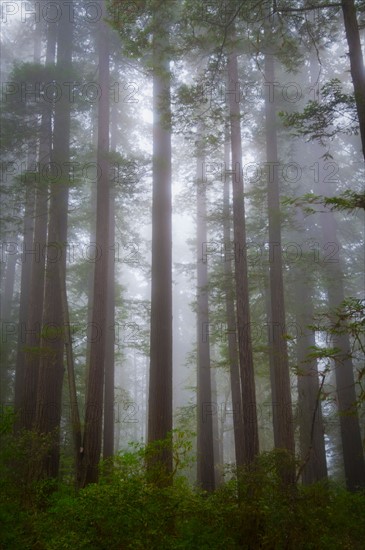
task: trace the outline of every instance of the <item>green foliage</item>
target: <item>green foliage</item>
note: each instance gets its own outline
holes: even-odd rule
[[[44,484],[37,484],[37,490],[42,506],[24,507],[10,488],[3,485],[3,498],[0,504],[0,548],[16,550],[46,550],[85,549],[90,550],[153,549],[210,549],[246,550],[251,549],[282,550],[342,549],[360,550],[365,536],[365,526],[362,519],[365,508],[365,495],[361,493],[353,494],[333,484],[318,484],[307,487],[288,486],[282,483],[281,471],[289,467],[292,460],[284,450],[262,454],[250,468],[244,469],[213,493],[209,494],[193,489],[179,473],[184,461],[185,452],[190,449],[189,437],[183,433],[174,433],[174,454],[181,457],[172,484],[162,487],[150,482],[145,467],[146,456],[157,449],[136,445],[129,452],[120,454],[111,462],[102,464],[99,484],[90,485],[76,494],[66,485],[60,486],[58,492],[50,492]]]
[[[365,375],[365,368],[363,364],[363,359],[365,352],[365,300],[360,299],[353,297],[348,297],[333,311],[328,311],[316,315],[314,325],[310,327],[314,330],[324,332],[336,342],[336,337],[343,335],[349,335],[350,338],[351,348],[344,353],[343,349],[339,348],[334,345],[325,347],[313,346],[309,358],[319,359],[334,360],[340,366],[346,358],[350,358],[355,362],[357,375],[356,382],[358,386],[358,404],[365,401],[365,389],[363,383]]]
[[[349,134],[358,134],[358,125],[356,115],[356,107],[354,95],[346,94],[342,89],[342,83],[338,78],[332,79],[321,88],[321,101],[309,101],[302,113],[291,113],[283,112],[279,113],[286,127],[292,127],[296,135],[300,135],[307,136],[309,140],[318,140],[323,146],[326,138],[332,138],[340,133]]]
[[[13,435],[13,426],[16,416],[10,406],[0,413],[0,442],[1,446],[0,459],[0,493],[2,497],[0,501],[0,548],[19,550],[33,548],[34,536],[34,518],[39,511],[49,508],[50,498],[56,487],[55,479],[35,481],[33,476],[41,460],[45,457],[52,445],[52,435],[37,434],[29,431],[23,431]]]
[[[53,480],[43,481],[39,483],[35,481],[39,465],[49,452],[54,444],[54,434],[38,434],[35,432],[24,430],[13,435],[9,430],[9,417],[11,413],[6,412],[1,415],[0,426],[6,426],[6,430],[2,430],[0,462],[0,484],[7,495],[16,500],[22,503],[27,507],[36,507],[43,506],[44,500],[54,484]]]
[[[4,407],[0,415],[0,436],[7,434],[10,434],[15,421],[16,415],[13,408],[11,407]]]
[[[308,193],[299,197],[293,198],[288,198],[283,201],[283,204],[288,205],[293,205],[297,207],[301,207],[308,214],[317,212],[318,211],[308,206],[313,204],[323,206],[323,205],[331,210],[348,211],[353,211],[358,208],[365,209],[365,192],[357,193],[351,190],[347,190],[343,193],[334,197],[328,197],[312,193]]]

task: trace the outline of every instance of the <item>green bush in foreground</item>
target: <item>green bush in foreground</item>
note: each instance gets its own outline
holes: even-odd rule
[[[333,484],[319,484],[308,487],[286,487],[278,474],[288,458],[277,452],[263,454],[252,467],[239,473],[238,482],[235,476],[210,495],[194,489],[176,471],[173,484],[160,487],[153,483],[144,466],[146,454],[142,448],[133,452],[121,454],[111,463],[102,465],[100,483],[91,485],[75,494],[70,486],[63,484],[52,494],[41,484],[33,486],[34,502],[19,500],[20,491],[12,491],[2,475],[3,496],[0,506],[0,519],[2,526],[0,537],[0,548],[7,550],[77,550],[172,549],[233,550],[237,549],[298,550],[324,549],[339,550],[363,550],[365,537],[365,494],[351,493]]]

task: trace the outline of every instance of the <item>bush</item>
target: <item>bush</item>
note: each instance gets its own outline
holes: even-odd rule
[[[285,453],[272,452],[262,454],[252,466],[239,472],[214,492],[210,494],[192,488],[178,470],[174,472],[173,483],[156,483],[157,470],[152,474],[146,471],[145,462],[152,451],[137,446],[132,452],[124,453],[101,465],[100,483],[90,485],[75,495],[70,485],[60,485],[57,492],[45,482],[33,486],[34,505],[30,507],[19,497],[21,490],[12,488],[6,479],[2,480],[3,496],[0,506],[0,520],[4,527],[0,535],[0,547],[6,550],[105,550],[178,550],[257,550],[330,550],[361,550],[365,539],[365,526],[363,519],[365,508],[365,494],[351,493],[331,482],[304,487],[287,486],[283,481],[281,473],[293,464]],[[175,453],[188,454],[189,447],[176,437]],[[178,458],[178,464],[185,468],[184,460]]]

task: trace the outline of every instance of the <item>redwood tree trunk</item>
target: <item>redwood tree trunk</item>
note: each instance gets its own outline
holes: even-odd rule
[[[212,388],[210,358],[209,326],[208,281],[208,272],[207,259],[203,257],[202,251],[204,244],[208,242],[207,237],[207,230],[206,187],[201,178],[204,164],[204,155],[199,150],[196,164],[197,180],[197,291],[197,420],[197,484],[207,491],[213,491],[215,487],[213,430],[213,415],[217,413],[216,408],[212,402]]]
[[[82,463],[82,471],[80,475],[82,486],[96,482],[98,478],[98,465],[100,457],[102,442],[102,427],[104,380],[104,372],[107,332],[108,275],[109,215],[110,188],[109,175],[109,73],[109,58],[108,27],[104,21],[100,21],[98,41],[99,59],[99,84],[103,93],[99,102],[98,125],[98,146],[97,163],[100,170],[97,185],[96,240],[96,245],[100,255],[95,262],[92,323],[98,328],[98,337],[93,339],[90,345],[90,362],[88,378]]]
[[[365,70],[360,38],[359,28],[357,18],[356,8],[354,0],[342,0],[342,10],[347,41],[349,49],[350,65],[351,74],[354,88],[355,99],[359,121],[363,155],[365,160]]]
[[[275,105],[268,93],[265,98],[266,153],[268,168],[268,208],[269,230],[269,266],[271,317],[271,343],[273,354],[275,384],[272,389],[273,401],[273,406],[276,410],[276,430],[274,434],[274,441],[275,447],[288,450],[292,455],[295,451],[291,391],[287,345],[285,334],[285,313],[282,262],[281,230],[279,193],[277,141]],[[270,53],[265,54],[265,81],[273,86],[275,80],[274,69],[274,56]],[[294,480],[294,471],[287,472],[283,475],[289,482]]]
[[[70,119],[71,103],[64,94],[56,104],[54,118],[54,138],[51,159],[57,169],[58,176],[50,188],[50,196],[45,285],[44,301],[41,342],[41,350],[35,423],[38,433],[53,434],[53,443],[51,451],[44,460],[38,473],[42,477],[57,477],[59,465],[59,432],[61,413],[63,377],[64,373],[64,335],[61,290],[59,273],[66,273],[67,216],[68,212],[68,198],[69,180],[67,166],[70,156]],[[62,82],[72,65],[73,24],[69,19],[66,4],[62,10],[62,16],[59,22],[57,45],[57,71]]]
[[[240,105],[236,97],[240,98],[237,59],[237,54],[233,51],[228,58],[229,107],[231,136],[233,203],[233,225],[235,249],[235,269],[236,299],[238,334],[238,345],[242,392],[242,409],[244,429],[244,463],[251,463],[259,451],[259,443],[256,404],[256,395],[250,323],[250,316],[248,282],[248,275],[245,222],[244,191],[240,118]],[[235,35],[233,28],[232,35],[234,41]]]
[[[166,52],[169,41],[168,25],[161,10],[155,13],[156,28],[153,39],[153,172],[152,233],[151,306],[150,367],[149,382],[148,441],[165,440],[172,429],[172,240],[171,217],[171,141],[170,118],[170,79],[169,62]],[[172,469],[172,453],[168,449],[158,458],[168,474]]]
[[[18,256],[17,250],[18,244],[15,237],[13,237],[13,243],[11,252],[7,255],[5,268],[4,269],[5,273],[3,283],[1,305],[1,323],[2,337],[0,359],[0,404],[4,405],[9,402],[11,393],[10,388],[10,355],[13,342],[13,338],[7,334],[7,326],[13,333],[12,329],[11,316],[13,301],[16,267]],[[18,409],[16,402],[14,407]]]
[[[109,251],[108,279],[107,316],[107,325],[105,359],[105,380],[104,403],[104,421],[103,444],[103,458],[111,457],[114,453],[114,424],[115,420],[114,407],[115,349],[114,351],[115,341],[115,332],[114,328],[115,320],[115,261],[113,251],[112,253],[115,237],[115,202],[114,189],[111,189],[110,196],[110,204]]]
[[[297,353],[299,373],[298,378],[298,399],[300,438],[301,470],[302,482],[307,485],[327,478],[327,470],[323,420],[322,416],[319,377],[316,359],[309,360],[308,356],[316,344],[314,331],[307,326],[313,323],[314,314],[311,276],[307,271],[304,265],[300,265],[296,271],[295,295],[299,297],[305,296],[307,298],[296,305],[296,323],[301,332],[297,341]]]
[[[229,192],[229,179],[225,177],[223,191],[223,226],[224,244],[228,252],[228,259],[224,257],[225,295],[225,304],[227,324],[228,348],[228,354],[230,369],[231,395],[232,399],[233,421],[235,449],[236,466],[241,468],[244,464],[244,431],[242,413],[242,405],[241,384],[237,344],[237,336],[235,310],[234,287],[234,277],[230,258],[231,240],[231,218]],[[227,127],[224,149],[225,159],[225,166],[230,166],[230,146],[229,131]]]
[[[25,367],[25,349],[27,332],[31,329],[28,323],[28,309],[31,296],[31,288],[30,284],[32,263],[30,254],[29,253],[33,248],[34,212],[34,201],[35,195],[33,182],[27,182],[26,192],[23,237],[23,248],[21,274],[18,339],[15,375],[15,399],[14,401],[15,409],[20,412],[20,417],[16,424],[16,429],[23,427],[27,429],[31,428],[34,418],[36,400],[34,394],[32,402],[28,403],[26,409],[23,405],[22,398],[26,390]],[[33,158],[33,164],[36,159]]]
[[[48,203],[48,182],[40,179],[36,188],[34,223],[34,230],[33,247],[35,254],[27,259],[31,265],[29,305],[27,319],[27,332],[25,336],[26,353],[24,359],[24,386],[22,390],[23,395],[19,395],[21,390],[16,391],[16,406],[21,407],[21,413],[22,427],[31,429],[34,423],[37,394],[40,357],[40,347],[44,292],[45,266],[45,254],[47,238]],[[42,114],[40,129],[39,163],[40,173],[44,173],[42,168],[50,163],[52,143],[52,107],[47,103]],[[46,66],[54,65],[55,57],[56,35],[57,27],[53,24],[48,24],[47,37]]]
[[[365,487],[365,462],[357,406],[357,398],[355,389],[354,370],[351,354],[351,347],[349,335],[345,333],[333,336],[333,346],[341,350],[335,363],[335,373],[340,427],[346,483],[349,490],[354,490]],[[337,308],[345,298],[344,285],[344,277],[340,263],[338,261],[333,263],[326,263],[326,272],[328,279],[328,304],[331,311]],[[323,243],[334,243],[339,251],[339,245],[336,234],[337,230],[333,212],[329,212],[321,215],[323,234]]]

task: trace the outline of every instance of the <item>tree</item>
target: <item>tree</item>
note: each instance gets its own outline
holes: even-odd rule
[[[365,161],[365,70],[361,45],[359,27],[357,20],[357,14],[354,0],[341,0],[347,42],[349,47],[350,67],[354,90],[361,137],[363,155]]]
[[[35,426],[37,432],[43,434],[51,434],[53,438],[52,449],[40,466],[40,470],[35,475],[41,477],[57,477],[58,473],[60,452],[59,445],[59,433],[61,413],[63,378],[64,374],[64,334],[61,287],[59,272],[65,277],[66,269],[67,222],[68,210],[69,178],[67,167],[70,157],[70,139],[71,103],[64,93],[55,106],[53,147],[51,157],[54,169],[53,180],[50,191],[45,284],[42,329],[40,346],[41,353],[39,370]],[[56,66],[58,83],[62,83],[65,77],[70,74],[72,66],[73,36],[73,21],[68,16],[67,6],[65,5],[58,25],[57,44],[57,61]]]
[[[300,263],[295,271],[295,297],[307,296],[306,300],[302,301],[298,300],[296,307],[296,323],[301,333],[297,338],[298,380],[298,404],[299,416],[301,464],[300,469],[303,484],[310,484],[327,478],[327,470],[323,420],[321,406],[324,377],[323,373],[320,386],[317,359],[312,355],[316,345],[315,332],[310,327],[314,320],[313,293],[313,277],[304,263]],[[297,219],[299,227],[304,230],[305,226],[303,216],[297,211]]]
[[[357,8],[354,0],[341,0],[341,4],[336,2],[309,4],[301,8],[293,7],[277,8],[275,3],[274,12],[289,13],[302,12],[341,7],[343,16],[346,38],[349,50],[350,66],[351,75],[354,89],[356,106],[359,123],[363,155],[365,160],[365,101],[364,97],[365,81],[365,70],[361,45],[359,26],[357,19]]]
[[[170,74],[168,51],[169,45],[169,23],[168,12],[158,3],[153,18],[153,34],[152,45],[153,67],[153,192],[152,201],[152,256],[151,279],[151,319],[149,393],[148,406],[148,441],[165,440],[172,429],[172,240],[171,217],[171,179]],[[172,449],[165,449],[158,458],[167,473],[172,471]]]
[[[196,167],[197,189],[197,308],[197,369],[198,373],[197,380],[197,482],[204,490],[213,491],[215,486],[214,467],[213,424],[212,389],[210,355],[209,328],[208,279],[208,270],[207,259],[204,255],[203,250],[204,245],[208,242],[207,227],[206,183],[202,181],[205,160],[204,149],[204,134],[201,125],[198,129],[199,136]]]
[[[232,267],[232,263],[229,255],[229,259],[225,258],[224,265],[225,289],[225,303],[227,323],[228,343],[228,353],[230,370],[231,392],[232,397],[233,419],[236,465],[241,468],[244,464],[244,428],[242,416],[242,403],[241,384],[238,353],[237,346],[237,336],[235,310],[234,291],[233,287],[234,277]],[[229,246],[231,242],[231,219],[229,179],[225,177],[223,191],[223,237],[225,246]],[[224,148],[225,165],[229,167],[230,161],[230,148],[229,129],[227,123],[226,130]]]
[[[34,233],[31,248],[35,253],[28,260],[31,272],[29,276],[30,291],[27,300],[27,312],[25,340],[26,351],[24,355],[24,365],[19,365],[15,387],[15,408],[21,410],[22,427],[29,429],[33,428],[35,417],[38,384],[39,364],[41,355],[40,350],[45,277],[45,253],[47,238],[48,204],[48,182],[39,175],[35,193],[34,224]],[[41,115],[38,162],[40,175],[44,173],[43,167],[48,165],[51,157],[52,137],[52,119],[54,106],[47,103],[43,106],[43,111]],[[50,78],[55,59],[56,37],[57,26],[50,23],[47,25],[46,70],[45,76]]]
[[[234,259],[235,267],[236,297],[238,347],[242,393],[242,413],[244,428],[244,455],[245,463],[251,463],[259,451],[254,370],[252,349],[248,284],[247,254],[246,243],[244,195],[242,160],[241,125],[240,105],[236,97],[240,98],[240,90],[238,74],[236,45],[228,57],[228,87],[231,142],[231,155],[233,198],[233,228],[235,251]],[[234,45],[235,39],[235,31],[232,25],[231,35]]]
[[[270,265],[269,269],[271,316],[271,342],[273,354],[275,386],[273,390],[272,401],[276,411],[276,430],[274,434],[275,448],[287,449],[290,453],[294,453],[294,430],[293,426],[291,391],[288,359],[287,344],[283,330],[285,326],[285,314],[282,261],[279,182],[277,169],[278,161],[275,104],[266,93],[265,104],[266,154],[268,170],[268,209],[269,231],[269,257]],[[272,87],[275,81],[274,68],[274,57],[270,50],[265,53],[265,81]],[[294,471],[284,473],[288,480],[293,480]]]
[[[103,409],[104,373],[107,332],[108,277],[109,259],[109,213],[110,201],[109,162],[108,158],[109,148],[109,59],[108,27],[104,21],[100,21],[98,39],[99,69],[99,82],[102,92],[99,104],[98,119],[98,135],[97,164],[100,170],[97,183],[96,241],[97,249],[101,252],[96,261],[94,274],[92,324],[100,331],[98,337],[92,340],[90,350],[90,362],[88,374],[84,434],[81,464],[81,485],[85,486],[90,483],[96,482],[98,478],[98,465],[100,457],[102,442],[102,413]]]
[[[114,328],[115,318],[115,257],[113,257],[112,250],[115,250],[115,185],[112,184],[110,191],[109,216],[109,252],[108,277],[107,328],[105,358],[104,404],[103,458],[111,457],[114,453],[114,425],[115,421],[114,408],[115,361],[115,332]],[[116,130],[116,124],[111,123],[111,150],[115,152]]]
[[[339,350],[335,364],[335,373],[337,398],[344,464],[346,483],[349,490],[362,489],[365,485],[365,462],[357,406],[353,365],[351,357],[351,347],[349,334],[345,332],[333,335],[333,346]],[[345,300],[343,273],[339,262],[325,264],[328,280],[327,292],[329,309],[333,312]],[[329,212],[321,217],[324,247],[329,243],[334,243],[339,250],[336,225],[333,212]]]

